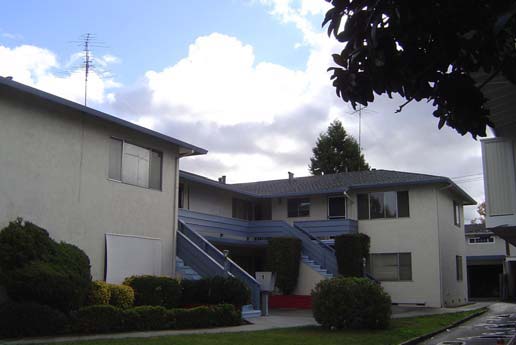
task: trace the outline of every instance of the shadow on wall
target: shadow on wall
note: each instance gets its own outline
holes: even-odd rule
[[[0,286],[0,304],[5,303],[3,302],[7,302],[8,298],[7,297],[7,293],[6,295],[5,288],[2,286]]]

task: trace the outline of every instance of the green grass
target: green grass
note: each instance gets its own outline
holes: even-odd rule
[[[349,330],[339,331],[330,331],[317,327],[309,327],[293,328],[264,331],[213,334],[183,335],[150,338],[101,340],[65,343],[59,344],[108,345],[217,345],[274,345],[278,344],[285,345],[333,345],[385,345],[398,344],[409,339],[443,328],[478,311],[470,311],[449,314],[399,319],[393,319],[389,329],[373,331],[368,330],[354,331]]]

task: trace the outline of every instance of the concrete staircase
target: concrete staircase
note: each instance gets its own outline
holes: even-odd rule
[[[307,256],[302,254],[301,258],[302,262],[309,266],[311,268],[315,271],[319,273],[326,278],[329,279],[333,278],[335,276],[329,272]]]
[[[201,279],[201,276],[189,266],[185,265],[184,261],[180,258],[176,256],[176,272],[180,273],[183,279],[192,280],[197,280]]]
[[[248,304],[250,305],[244,305],[242,308],[242,318],[245,319],[249,319],[259,317],[261,316],[261,310],[258,310],[254,309],[252,304]]]

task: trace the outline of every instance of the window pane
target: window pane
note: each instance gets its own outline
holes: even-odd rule
[[[117,139],[112,138],[110,139],[109,158],[109,170],[108,174],[109,178],[119,181],[121,181],[122,154],[122,141]]]
[[[297,217],[297,208],[298,202],[297,204],[297,199],[289,199],[287,200],[288,206],[288,217]]]
[[[371,219],[382,218],[384,218],[384,193],[382,192],[378,192],[374,193],[370,193],[370,213]]]
[[[184,208],[184,184],[182,183],[179,184],[178,197],[178,208]]]
[[[233,198],[232,201],[232,217],[235,218],[247,220],[251,220],[252,218],[252,203],[249,201],[241,199]]]
[[[298,216],[301,217],[305,217],[310,215],[310,200],[308,199],[300,199],[298,209]]]
[[[460,212],[460,204],[454,201],[453,203],[454,209],[454,223],[455,225],[460,226],[460,221],[461,217]]]
[[[396,210],[397,208],[396,203],[397,205],[397,196],[396,192],[387,192],[385,193],[384,194],[384,199],[385,217],[388,218],[396,218],[397,214]]]
[[[400,191],[398,192],[397,193],[397,203],[398,217],[408,217],[410,216],[409,209],[409,195],[408,191]]]
[[[300,198],[296,199],[288,199],[287,203],[289,204],[287,206],[288,210],[288,217],[302,217],[309,216],[310,212],[310,199],[306,198]]]
[[[359,194],[357,195],[358,213],[358,219],[360,220],[365,219],[369,219],[369,203],[368,194]]]
[[[345,197],[329,197],[328,200],[328,216],[331,218],[341,218],[345,217],[345,213],[346,199]]]
[[[162,155],[160,152],[152,151],[150,153],[150,168],[149,187],[153,189],[161,190],[162,186]]]
[[[371,254],[371,274],[377,279],[383,281],[392,281],[398,279],[398,275],[397,254]]]
[[[150,154],[149,150],[132,144],[124,143],[123,150],[124,152],[122,162],[122,181],[128,183],[144,187],[149,187],[149,176]]]
[[[412,276],[411,257],[411,253],[400,253],[399,256],[399,280],[412,280]]]

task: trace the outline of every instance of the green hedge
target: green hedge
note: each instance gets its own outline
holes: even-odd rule
[[[364,234],[350,234],[348,235],[340,235],[335,238],[335,248],[339,274],[346,277],[361,277],[364,275],[363,268],[363,258],[369,259],[370,238]]]
[[[134,290],[135,298],[134,305],[139,306],[143,305],[162,306],[169,308],[179,307],[181,299],[181,292],[182,290],[178,280],[168,277],[144,275],[142,276],[133,276],[126,279],[123,284],[129,286]]]
[[[68,329],[68,319],[63,313],[48,306],[34,303],[18,303],[10,302],[0,306],[0,337],[19,337],[53,335],[65,333]]]
[[[130,308],[134,305],[135,295],[134,290],[130,286],[124,285],[112,284],[108,284],[108,288],[110,292],[109,304],[116,307],[124,309]]]
[[[65,312],[79,308],[83,305],[91,284],[90,264],[87,255],[77,247],[66,243],[58,243],[51,239],[47,231],[29,222],[24,222],[19,218],[0,231],[0,277],[8,295],[12,300],[22,302],[32,302],[47,305]]]
[[[296,287],[299,274],[299,269],[301,253],[301,240],[294,238],[273,238],[268,241],[267,256],[267,264],[268,270],[276,273],[276,285],[283,294],[291,294]]]
[[[368,279],[363,278],[339,277],[334,279],[324,280],[318,283],[312,293],[313,316],[323,327],[340,329],[345,328],[360,329],[358,328],[379,329],[388,328],[391,314],[391,301],[390,297],[383,289],[380,285]]]
[[[87,305],[105,305],[109,304],[111,296],[111,291],[109,287],[109,284],[103,281],[92,281],[89,291],[87,295],[86,302]]]
[[[247,304],[250,303],[250,292],[247,286],[239,279],[232,277],[214,277],[197,280],[181,280],[182,293],[181,306],[209,305],[224,304],[229,304],[233,305],[238,309]]]

